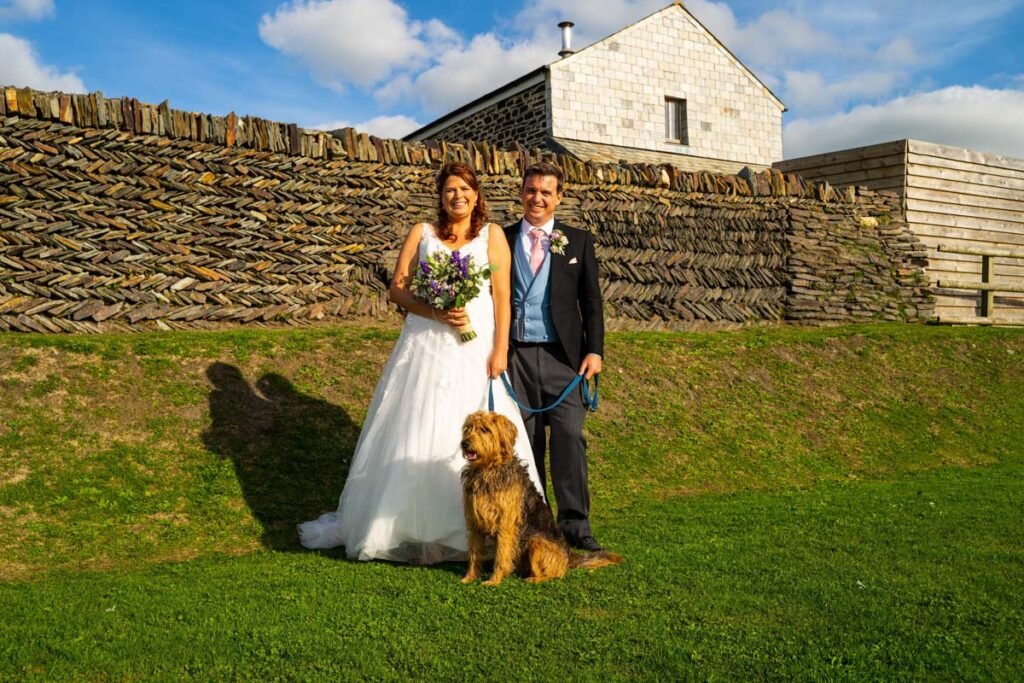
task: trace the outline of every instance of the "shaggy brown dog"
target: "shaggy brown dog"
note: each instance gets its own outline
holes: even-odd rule
[[[462,472],[464,509],[469,537],[469,568],[461,582],[470,583],[479,578],[488,536],[496,540],[494,572],[484,585],[498,585],[507,576],[516,570],[532,583],[564,577],[568,569],[577,567],[594,568],[622,562],[621,556],[606,552],[572,554],[564,534],[554,521],[551,511],[529,478],[527,471],[514,454],[517,429],[504,415],[488,412],[477,412],[468,416],[463,427],[462,452],[467,462]]]

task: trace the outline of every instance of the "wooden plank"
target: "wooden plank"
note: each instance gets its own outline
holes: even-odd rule
[[[940,324],[988,325],[997,326],[1019,326],[1024,325],[1024,317],[1020,318],[1004,317],[1003,316],[993,317],[961,316],[949,316],[941,315],[936,317],[935,321]]]
[[[932,287],[931,292],[936,298],[936,308],[947,311],[968,311],[975,312],[980,310],[981,299],[979,290],[967,290],[971,293],[965,293],[961,290],[955,290]],[[996,294],[995,299],[995,306],[1004,313],[1024,314],[1024,297],[1018,294]]]
[[[974,174],[1002,177],[1019,180],[1024,179],[1024,171],[1006,167],[982,165],[945,158],[912,153],[908,155],[908,163]]]
[[[997,241],[1007,235],[1024,237],[1024,231],[1019,223],[1012,223],[961,216],[954,216],[929,212],[914,211],[907,209],[906,214],[906,220],[910,223],[937,226],[952,229],[946,233],[952,236],[960,236],[955,230],[967,230],[986,233],[991,233],[991,241]]]
[[[908,177],[916,176],[946,181],[951,184],[964,184],[989,188],[996,188],[1010,190],[1024,191],[1024,179],[1017,179],[983,173],[976,173],[940,168],[914,163],[907,163],[907,170]]]
[[[940,252],[946,252],[971,255],[989,257],[1001,257],[1019,259],[1024,259],[1024,251],[989,249],[984,249],[969,247],[963,247],[956,245],[939,245],[936,249]]]
[[[995,187],[989,187],[962,183],[952,184],[945,180],[919,176],[907,176],[907,183],[909,187],[958,193],[972,197],[985,198],[992,197],[1014,201],[1020,201],[1021,192],[1017,190]]]
[[[808,167],[800,170],[780,169],[786,172],[796,173],[804,177],[811,175],[818,177],[842,174],[870,169],[889,168],[899,168],[901,173],[904,163],[904,154],[896,154],[882,157],[826,164],[818,166]]]
[[[943,277],[952,277],[956,278],[964,276],[980,277],[981,269],[981,261],[976,258],[971,262],[956,261],[930,256],[928,266],[926,270],[932,279]],[[997,259],[995,266],[996,272],[1001,280],[1024,282],[1024,266],[1009,265],[1018,261],[1001,262]]]
[[[894,191],[898,194],[902,194],[903,186],[902,177],[877,180],[873,180],[841,179],[836,183],[833,178],[824,177],[820,178],[805,178],[805,180],[812,182],[825,181],[837,188],[849,186],[865,187],[865,188],[877,191],[889,190]]]
[[[988,196],[971,195],[953,191],[933,190],[915,187],[908,187],[906,194],[908,201],[912,199],[968,207],[974,207],[1006,210],[1020,212],[1024,212],[1024,198],[1019,200],[996,198]]]
[[[787,159],[772,165],[786,172],[797,172],[797,169],[814,167],[851,161],[875,158],[903,152],[906,148],[907,140],[900,140],[880,144],[831,152],[823,154]]]
[[[950,268],[937,263],[934,267],[930,264],[925,270],[930,282],[949,279],[962,280],[978,280],[981,274],[980,269],[980,263],[978,268]],[[1005,267],[997,264],[995,268],[996,276],[1000,282],[1007,282],[1024,285],[1024,274],[1017,270],[1010,271]]]
[[[1024,225],[1024,203],[1019,211],[1007,211],[999,209],[990,209],[927,201],[917,199],[907,201],[906,205],[907,211],[916,211],[934,214],[977,219],[981,221],[992,221],[998,223]]]
[[[969,311],[974,315],[979,309],[979,292],[975,289],[970,295],[958,290],[945,290],[932,287],[931,291],[936,298],[936,306],[937,310],[949,312],[957,311],[958,312]],[[1024,299],[1019,295],[998,294],[995,298],[997,307],[1005,314],[1024,315]]]
[[[973,248],[965,242],[945,240],[937,240],[931,239],[923,242],[929,250],[929,257],[946,261],[953,263],[972,263],[976,264],[980,263],[980,259],[975,256],[960,254],[953,252],[938,253],[938,246],[945,244],[955,247],[964,246]],[[1024,262],[1018,259],[1010,259],[1012,258],[1000,259],[997,258],[997,264],[1001,263],[1010,265],[1017,264],[1024,268]],[[998,249],[1002,247],[991,247],[983,246],[976,248],[983,249],[993,248]]]
[[[903,175],[902,167],[889,167],[887,168],[869,169],[860,171],[827,175],[821,176],[822,179],[826,179],[834,185],[841,185],[855,183],[859,181],[863,181],[889,179],[893,179],[902,183]]]
[[[939,244],[957,244],[967,246],[972,246],[984,249],[991,249],[989,248],[1002,249],[1024,247],[1024,240],[1019,239],[1015,242],[1011,242],[1006,240],[994,241],[987,241],[983,239],[976,239],[971,237],[959,236],[955,238],[944,234],[940,235],[914,230],[915,234],[926,247],[933,247]],[[953,256],[947,257],[952,260]]]
[[[1024,203],[1024,181],[1019,182],[1019,187],[1005,186],[1005,184],[997,184],[989,178],[977,175],[970,179],[955,180],[948,177],[940,177],[939,169],[933,169],[934,173],[927,175],[919,173],[907,176],[908,185],[925,189],[935,190],[969,197],[968,204],[991,206],[986,200],[993,197],[1007,201],[1019,203]],[[1013,184],[1017,182],[1004,179],[1008,183]],[[955,172],[947,171],[947,175]]]
[[[972,282],[957,280],[946,279],[937,281],[936,286],[940,288],[955,289],[1001,292],[1024,293],[1024,285],[1020,285],[1002,282]]]
[[[1024,159],[1022,159],[972,150],[915,140],[908,140],[908,151],[913,153],[955,160],[969,163],[1024,171]]]
[[[1002,241],[998,242],[989,242],[981,240],[967,238],[951,239],[942,235],[917,234],[922,243],[927,247],[933,248],[939,244],[953,244],[967,246],[971,246],[984,249],[1000,249],[1015,248],[1019,246],[1024,246],[1024,243],[1012,244],[1008,244]],[[956,256],[951,254],[942,257],[950,261],[958,261],[969,260],[978,263],[977,257],[963,256]],[[1014,263],[1020,263],[1015,260]]]

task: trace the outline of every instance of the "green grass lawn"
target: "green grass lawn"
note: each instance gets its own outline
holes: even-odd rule
[[[1024,403],[1024,334],[1014,330],[888,326],[755,330],[724,334],[611,334],[600,411],[588,420],[595,529],[603,543],[626,556],[626,564],[535,587],[513,578],[495,589],[458,584],[464,565],[421,567],[354,562],[297,548],[293,525],[334,506],[373,385],[395,336],[394,331],[353,326],[327,330],[196,333],[82,337],[0,336],[0,680],[312,680],[389,679],[1014,680],[1024,677]]]

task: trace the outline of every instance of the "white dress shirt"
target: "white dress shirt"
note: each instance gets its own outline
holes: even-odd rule
[[[541,226],[533,226],[524,217],[521,221],[521,242],[527,255],[531,254],[533,242],[530,231],[536,227],[544,231],[545,236],[541,238],[541,245],[545,258],[550,250],[550,236],[554,228],[554,217]]]

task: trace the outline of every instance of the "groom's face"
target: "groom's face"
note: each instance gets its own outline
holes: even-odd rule
[[[538,226],[544,225],[553,217],[555,210],[562,200],[563,195],[558,190],[558,182],[556,176],[532,174],[528,177],[522,188],[521,197],[525,218],[531,225]]]

